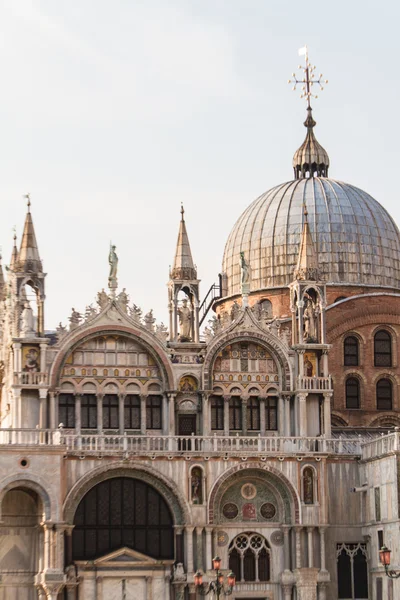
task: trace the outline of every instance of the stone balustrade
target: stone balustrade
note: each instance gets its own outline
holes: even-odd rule
[[[43,445],[52,446],[63,445],[66,453],[72,455],[116,456],[121,455],[158,457],[163,456],[201,455],[207,457],[217,456],[246,458],[251,457],[262,458],[268,456],[303,455],[323,454],[360,455],[362,438],[352,439],[327,439],[320,437],[235,436],[194,436],[132,435],[105,432],[101,434],[87,432],[77,433],[60,428],[55,430],[45,429],[10,429],[0,429],[0,446],[8,445],[28,446]]]
[[[315,391],[319,392],[324,391],[332,391],[332,381],[331,376],[325,377],[313,377],[299,376],[297,380],[297,391]]]
[[[361,444],[362,457],[364,460],[373,459],[391,453],[400,451],[400,432],[396,431],[395,432],[387,435],[382,435],[371,440],[365,441]]]
[[[45,372],[14,372],[14,384],[23,387],[33,387],[47,385],[48,381],[48,374]]]

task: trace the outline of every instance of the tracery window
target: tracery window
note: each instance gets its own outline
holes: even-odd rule
[[[392,341],[391,336],[388,332],[384,330],[380,330],[375,334],[374,339],[374,362],[375,366],[379,366],[388,367],[392,366]]]
[[[354,336],[347,336],[344,341],[344,366],[359,366],[359,344],[358,339]]]
[[[337,564],[338,586],[338,598],[349,600],[360,600],[368,598],[368,587],[367,558],[366,545],[362,543],[355,544],[342,543],[337,545]]]
[[[100,483],[90,490],[81,501],[75,514],[73,536],[73,560],[90,560],[125,546],[157,559],[171,559],[174,555],[174,549],[173,522],[170,510],[164,499],[153,487],[142,481],[131,478],[113,478]]]
[[[393,389],[391,381],[387,378],[383,378],[378,381],[376,386],[376,390],[377,410],[392,410],[393,393]]]
[[[270,581],[270,549],[266,540],[263,536],[250,532],[237,535],[232,541],[229,547],[229,569],[235,573],[238,582],[247,582]]]
[[[133,429],[140,429],[141,425],[141,408],[140,397],[137,395],[129,395],[125,397],[124,408],[124,426],[126,430]]]
[[[240,397],[232,397],[229,401],[229,430],[240,431],[242,428],[242,402]]]
[[[146,429],[162,429],[162,399],[158,396],[148,396],[146,403]]]
[[[273,396],[274,397],[267,397],[265,401],[265,414],[266,430],[278,430],[278,419],[277,414],[278,402],[277,398]]]
[[[211,401],[211,430],[224,430],[224,399],[221,397],[213,397]]]
[[[356,409],[360,408],[360,387],[359,380],[355,377],[349,377],[346,381],[345,388],[346,386],[346,408],[351,409]]]
[[[59,399],[59,412],[58,417],[59,423],[62,423],[65,428],[75,428],[75,399],[74,395],[70,394],[60,394]]]
[[[260,405],[258,397],[253,396],[248,399],[247,406],[247,429],[250,431],[256,431],[260,430]]]
[[[81,399],[81,425],[82,429],[97,429],[97,397],[92,394],[84,394]]]
[[[103,427],[106,429],[119,429],[119,399],[117,395],[105,394],[103,401]]]

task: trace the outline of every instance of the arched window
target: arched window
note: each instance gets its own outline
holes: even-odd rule
[[[224,430],[224,399],[221,397],[213,397],[211,400],[211,430]]]
[[[351,409],[360,409],[360,387],[359,380],[354,377],[349,377],[346,381],[346,408]]]
[[[256,431],[260,430],[260,406],[258,397],[253,396],[248,399],[247,406],[247,429],[250,431]]]
[[[265,412],[266,412],[265,416],[266,430],[278,430],[277,404],[278,404],[277,398],[272,396],[265,399]]]
[[[369,597],[368,592],[368,572],[366,556],[366,545],[363,543],[343,543],[337,545],[337,565],[338,587],[338,598],[348,600],[357,599],[366,599]]]
[[[240,397],[232,397],[229,401],[229,429],[235,431],[240,431],[242,428],[242,401]]]
[[[303,500],[305,504],[314,504],[314,495],[315,491],[314,472],[313,468],[309,467],[304,467],[302,478],[303,482]]]
[[[139,395],[129,395],[125,397],[124,408],[124,426],[126,430],[135,429],[141,429],[141,404]]]
[[[73,535],[73,560],[91,560],[125,546],[157,559],[172,559],[174,555],[174,540],[172,515],[163,497],[152,487],[143,481],[123,477],[106,480],[93,487],[82,499],[75,513]]]
[[[117,395],[111,394],[105,394],[103,401],[103,425],[104,429],[119,429],[119,399]]]
[[[81,425],[82,429],[97,429],[97,397],[92,394],[84,394],[81,399]]]
[[[377,410],[392,410],[393,390],[391,381],[385,378],[379,380],[376,386],[376,390]]]
[[[354,336],[347,336],[344,341],[344,366],[359,366],[359,344],[358,339]]]
[[[146,403],[146,429],[162,429],[162,399],[158,396],[148,396]]]
[[[374,366],[388,367],[392,366],[392,343],[391,336],[388,332],[384,330],[380,330],[375,334],[374,339]]]
[[[238,582],[245,582],[266,581],[270,581],[270,549],[266,540],[263,536],[250,532],[246,532],[237,536],[231,543],[228,550],[229,556],[229,569],[235,573]]]
[[[59,399],[59,412],[58,419],[59,423],[62,423],[65,428],[75,428],[75,397],[71,394],[60,394]]]

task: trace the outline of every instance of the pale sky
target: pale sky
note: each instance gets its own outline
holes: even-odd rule
[[[23,195],[30,191],[33,217],[41,256],[47,277],[46,329],[54,329],[60,320],[66,323],[72,306],[83,313],[102,287],[107,287],[109,242],[116,244],[119,257],[119,284],[146,313],[152,307],[157,320],[167,322],[167,280],[177,238],[181,201],[185,207],[188,232],[204,295],[220,271],[224,245],[234,223],[251,201],[265,191],[292,178],[291,156],[304,139],[305,104],[286,82],[300,62],[297,49],[307,43],[311,60],[330,82],[313,105],[317,139],[327,150],[331,159],[330,177],[359,186],[378,200],[400,224],[399,183],[399,121],[400,89],[398,64],[400,5],[394,1],[338,0],[334,2],[275,0],[0,0],[0,133],[1,193],[0,243],[5,264],[9,262],[14,224],[20,241],[26,208]]]

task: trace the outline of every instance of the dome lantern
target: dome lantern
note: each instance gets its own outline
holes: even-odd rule
[[[316,124],[312,116],[312,109],[310,105],[307,108],[307,118],[303,125],[307,128],[306,138],[303,143],[295,153],[293,159],[294,178],[297,179],[315,177],[313,176],[324,177],[328,177],[328,171],[330,162],[329,157],[325,149],[320,145],[315,136],[313,130]]]

